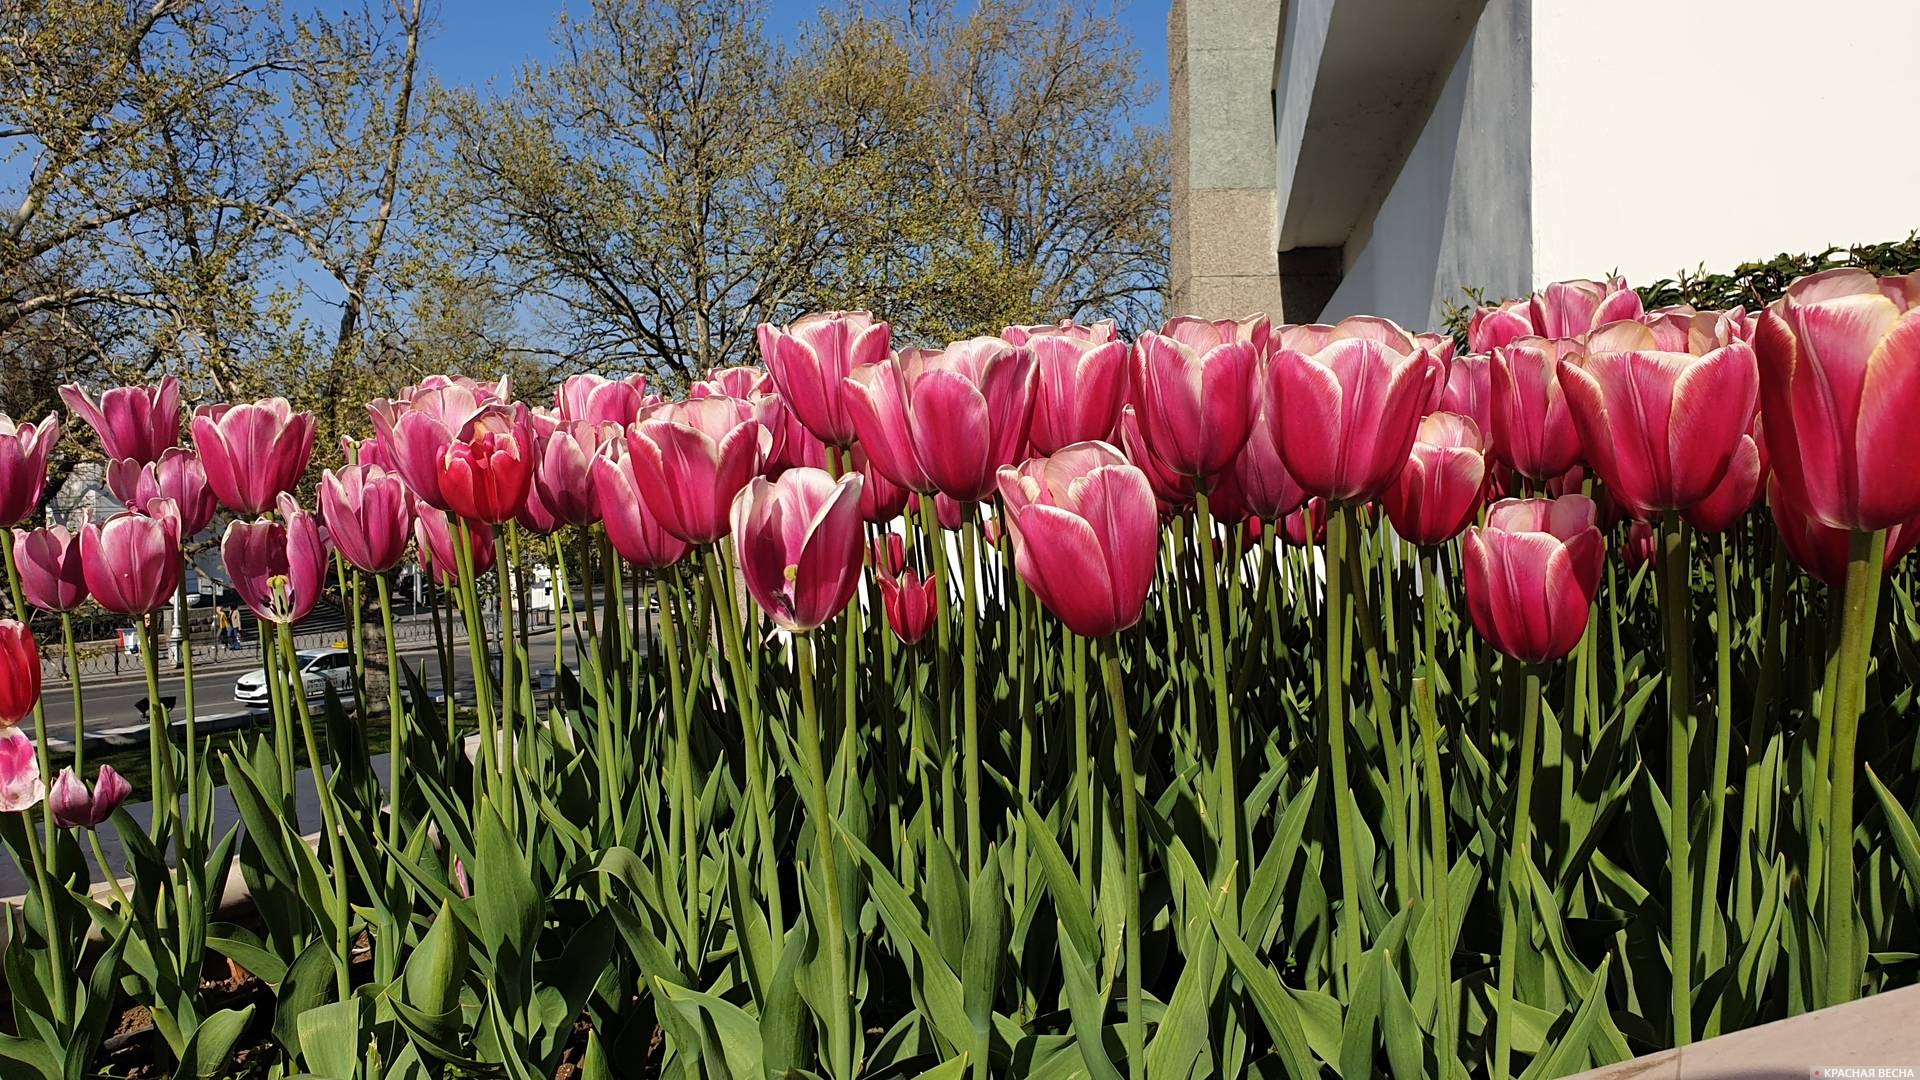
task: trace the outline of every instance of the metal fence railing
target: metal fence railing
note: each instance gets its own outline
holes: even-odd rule
[[[137,648],[137,637],[130,628],[118,638],[76,642],[76,671],[81,678],[104,676],[138,676],[145,670]],[[192,659],[197,667],[256,660],[260,649],[257,627],[250,618],[240,632],[238,646],[222,642],[210,627],[195,626],[192,633]],[[296,624],[293,637],[297,648],[345,647],[351,636],[351,626],[336,617],[318,625]],[[71,677],[65,649],[57,640],[50,642],[44,639],[40,642],[43,682],[66,683]],[[396,644],[410,648],[433,643],[432,620],[423,616],[397,620],[393,631]],[[385,645],[378,620],[370,620],[363,627],[363,640],[369,656],[384,656]],[[162,665],[171,665],[172,643],[162,635],[159,645]],[[465,642],[464,623],[450,629],[443,625],[443,632],[451,633],[451,640]],[[498,613],[490,613],[485,624],[490,635],[497,629]]]

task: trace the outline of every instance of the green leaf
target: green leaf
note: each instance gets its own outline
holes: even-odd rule
[[[1588,1050],[1601,1016],[1605,1015],[1606,993],[1587,994],[1570,1022],[1556,1034],[1550,1031],[1545,1044],[1551,1049],[1536,1057],[1522,1075],[1520,1080],[1540,1080],[1568,1075],[1583,1068],[1588,1058]],[[1602,987],[1612,956],[1604,956],[1595,975]]]
[[[481,946],[497,966],[509,952],[522,965],[530,963],[543,917],[542,902],[517,844],[490,802],[482,802],[475,841],[476,865],[469,868],[474,878],[473,899],[480,927]],[[501,978],[511,977],[504,971]]]
[[[311,1073],[337,1080],[352,1080],[357,1071],[357,1059],[362,1049],[359,1002],[351,1000],[330,1004],[307,1010],[297,1018],[301,1055]]]
[[[731,1075],[737,1077],[755,1077],[767,1075],[762,1066],[760,1029],[755,1020],[738,1007],[720,998],[661,980],[655,980],[655,989],[677,1008],[693,1010],[704,1017],[710,1037],[716,1039]]]
[[[1000,983],[1000,970],[1010,935],[1010,917],[1005,899],[1000,861],[990,846],[982,871],[971,885],[969,929],[965,943],[962,976],[965,1008],[974,1033],[976,1052],[984,1054],[989,1043],[995,995]]]
[[[1920,908],[1920,831],[1916,831],[1915,824],[1893,795],[1881,782],[1870,765],[1864,767],[1864,772],[1887,820],[1895,852],[1903,872],[1905,890],[1910,906]]]
[[[204,1019],[194,1033],[175,1076],[179,1080],[206,1080],[223,1075],[236,1042],[245,1030],[255,1008],[250,1005],[238,1010],[221,1010]]]
[[[1264,1022],[1289,1075],[1298,1080],[1309,1080],[1320,1075],[1309,1049],[1299,1007],[1272,967],[1263,962],[1244,941],[1224,929],[1216,917],[1214,924],[1216,935]]]
[[[1059,936],[1065,993],[1068,1001],[1070,1024],[1088,1071],[1094,1080],[1120,1080],[1120,1075],[1113,1064],[1104,1042],[1106,998],[1097,988],[1090,959],[1082,955],[1071,934],[1063,932]]]

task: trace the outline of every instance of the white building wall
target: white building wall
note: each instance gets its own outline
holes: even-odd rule
[[[1913,121],[1920,104],[1920,3],[1910,0],[1618,0],[1604,4],[1533,0],[1532,126],[1533,282],[1620,272],[1632,283],[1645,283],[1700,266],[1718,273],[1773,254],[1903,238],[1920,225],[1920,140]]]

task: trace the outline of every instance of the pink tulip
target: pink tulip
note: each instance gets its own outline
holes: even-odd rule
[[[101,765],[92,792],[70,767],[62,769],[46,798],[56,827],[93,829],[106,821],[131,794],[131,785],[109,765]]]
[[[890,344],[890,327],[864,311],[811,313],[784,328],[769,323],[758,326],[757,335],[764,364],[787,405],[807,429],[828,445],[844,447],[853,443],[856,433],[846,402],[845,380],[861,368],[886,360]]]
[[[911,350],[900,357],[897,369],[913,455],[928,481],[940,492],[960,502],[978,502],[993,493],[995,470],[1018,459],[1025,449],[1037,385],[1037,371],[1032,351],[992,337],[979,337],[953,343],[943,350]],[[869,444],[868,451],[885,470],[880,450]]]
[[[963,523],[971,517],[977,520],[977,506],[973,504],[964,504],[943,494],[934,494],[936,521],[940,528],[947,531],[958,531]]]
[[[203,406],[192,416],[191,431],[209,485],[221,503],[236,514],[253,515],[267,511],[281,494],[292,491],[306,472],[315,439],[315,418],[310,412],[295,412],[285,398],[274,397],[253,403]]]
[[[1618,278],[1603,282],[1583,279],[1552,283],[1531,298],[1531,316],[1535,333],[1546,338],[1569,338],[1585,335],[1613,321],[1636,319],[1642,315],[1643,307],[1639,296]]]
[[[1415,344],[1427,352],[1431,359],[1439,365],[1442,371],[1448,373],[1447,385],[1451,385],[1451,371],[1456,358],[1457,343],[1451,335],[1432,332],[1423,332],[1410,335]],[[1462,411],[1457,408],[1449,411]],[[1441,408],[1448,407],[1443,404]]]
[[[425,377],[417,384],[403,392],[401,397],[409,400],[430,392],[451,389],[463,391],[484,403],[505,404],[510,400],[510,376],[505,376],[493,381],[484,381],[457,374],[433,374]]]
[[[939,609],[935,577],[921,578],[916,570],[909,569],[901,572],[876,574],[888,626],[902,642],[911,645],[923,640],[931,628]]]
[[[712,396],[731,397],[750,400],[762,395],[777,397],[778,393],[763,369],[749,365],[735,365],[713,369],[705,380],[697,381],[691,386],[689,396],[695,398]]]
[[[1221,345],[1242,342],[1252,345],[1259,361],[1264,362],[1276,344],[1269,318],[1263,314],[1256,314],[1238,320],[1228,319],[1209,320],[1191,316],[1177,316],[1163,325],[1161,335],[1180,341],[1200,356]]]
[[[1396,534],[1419,546],[1437,546],[1457,536],[1475,516],[1484,497],[1488,478],[1485,438],[1471,417],[1445,411],[1432,413],[1421,422],[1408,462],[1383,497],[1384,508]]]
[[[399,475],[391,449],[383,438],[377,435],[357,440],[344,434],[340,439],[343,460],[349,464],[376,465],[393,473]]]
[[[1502,464],[1531,479],[1545,480],[1565,473],[1579,461],[1582,447],[1579,434],[1558,377],[1560,359],[1581,357],[1577,343],[1525,336],[1495,350],[1491,365],[1490,430],[1493,454]]]
[[[536,464],[535,436],[530,413],[524,406],[489,405],[470,418],[443,451],[438,487],[447,510],[466,519],[496,525],[514,519],[526,502]]]
[[[326,581],[329,557],[317,522],[286,493],[277,500],[278,519],[247,522],[236,520],[228,524],[222,543],[222,558],[236,591],[260,619],[281,624],[291,624],[305,618],[318,601]]]
[[[869,559],[878,574],[898,575],[906,566],[904,540],[900,534],[889,532],[873,539],[869,548]]]
[[[1491,434],[1493,413],[1492,362],[1489,354],[1468,354],[1453,359],[1446,369],[1446,380],[1439,393],[1437,410],[1457,413],[1471,418],[1483,434]]]
[[[1120,425],[1121,444],[1128,459],[1146,475],[1160,511],[1165,513],[1193,506],[1197,484],[1193,477],[1178,473],[1156,456],[1141,432],[1137,410],[1132,404],[1123,407]]]
[[[37,645],[28,626],[14,619],[0,619],[0,728],[11,728],[32,713],[40,698],[42,685],[41,660]]]
[[[76,384],[63,385],[60,389],[62,399],[73,413],[79,415],[96,431],[107,460],[132,459],[141,464],[157,460],[163,451],[178,444],[180,425],[179,385],[176,379],[167,375],[157,385],[116,387],[103,392],[97,406],[86,391]]]
[[[1489,509],[1486,525],[1467,531],[1464,552],[1466,590],[1471,620],[1477,631],[1498,651],[1521,662],[1545,663],[1569,654],[1584,634],[1606,555],[1592,500],[1578,494],[1553,499],[1505,500]]]
[[[1281,523],[1282,536],[1292,545],[1305,547],[1318,546],[1324,542],[1329,517],[1328,504],[1322,499],[1313,496],[1299,509],[1285,516]]]
[[[1638,319],[1653,331],[1657,347],[1663,351],[1684,352],[1701,355],[1737,340],[1748,340],[1750,335],[1742,335],[1740,318],[1731,313],[1711,311],[1701,312],[1687,305],[1676,305],[1646,313]]]
[[[1034,406],[1028,436],[1036,453],[1049,454],[1078,441],[1112,438],[1128,388],[1128,347],[1114,338],[1101,342],[1048,330],[1025,336],[1025,343],[1032,353],[1038,373]]]
[[[611,423],[623,427],[634,422],[643,410],[654,402],[647,393],[645,376],[635,375],[620,379],[611,379],[590,373],[573,375],[564,380],[556,394],[557,419],[563,424],[580,422]]]
[[[796,467],[775,480],[756,478],[736,496],[732,509],[732,536],[748,592],[777,625],[793,633],[809,632],[833,618],[845,608],[855,592],[863,562],[862,524],[858,507],[863,478],[851,473],[836,480],[822,470]]]
[[[1537,334],[1531,316],[1530,301],[1526,299],[1509,300],[1498,306],[1484,306],[1476,309],[1470,318],[1467,334],[1469,351],[1473,353],[1488,353],[1519,338]]]
[[[217,509],[216,498],[200,458],[191,451],[177,447],[164,450],[156,460],[142,465],[129,458],[108,462],[107,483],[110,490],[127,508],[144,512],[148,503],[160,498],[172,500],[179,512],[183,537],[193,537],[210,525]]]
[[[769,477],[774,477],[790,468],[801,467],[828,468],[828,447],[801,423],[777,392],[759,392],[748,398],[754,414],[770,436],[762,472]],[[728,397],[715,392],[695,396]]]
[[[849,452],[852,470],[864,477],[860,506],[862,519],[870,524],[883,525],[899,517],[905,508],[910,493],[904,488],[894,483],[876,468],[861,446],[856,444]]]
[[[1795,506],[1776,477],[1768,486],[1768,502],[1779,536],[1791,558],[1817,580],[1835,589],[1844,588],[1851,554],[1851,530],[1831,528]],[[1920,542],[1920,517],[1887,527],[1883,568],[1891,569]]]
[[[370,402],[366,409],[398,472],[417,497],[440,509],[447,509],[439,484],[445,452],[454,440],[483,409],[498,404],[490,395],[458,383],[417,390],[402,398]]]
[[[1105,319],[1083,325],[1069,319],[1056,324],[1012,325],[1006,327],[999,336],[1013,346],[1028,345],[1036,336],[1057,335],[1096,345],[1117,340],[1117,328],[1113,319]]]
[[[38,424],[17,424],[4,413],[0,413],[0,528],[10,528],[29,520],[38,508],[46,480],[50,456],[60,437],[61,426],[57,416],[51,413]]]
[[[1914,277],[1878,280],[1863,270],[1832,270],[1798,280],[1762,315],[1754,341],[1760,358],[1766,434],[1774,471],[1789,499],[1818,522],[1833,528],[1869,531],[1892,527],[1920,515],[1920,470],[1913,467],[1913,426],[1920,413],[1920,286]]]
[[[765,456],[771,448],[771,435],[757,418],[752,404],[736,398],[708,397],[660,406],[626,432],[629,466],[641,496],[666,530],[691,545],[708,544],[727,534],[733,497],[760,473]]]
[[[1770,465],[1764,446],[1764,436],[1759,430],[1760,421],[1757,415],[1750,431],[1742,436],[1722,480],[1706,497],[1683,511],[1683,516],[1701,533],[1710,534],[1724,532],[1743,519],[1764,490]]]
[[[1430,357],[1391,321],[1355,316],[1340,322],[1323,348],[1309,354],[1289,347],[1276,352],[1268,368],[1269,400],[1278,403],[1283,415],[1272,416],[1280,458],[1303,489],[1335,503],[1371,502],[1386,490],[1407,460],[1431,386],[1440,373]]]
[[[1706,497],[1723,478],[1753,412],[1759,387],[1753,349],[1738,341],[1700,356],[1655,350],[1652,330],[1637,322],[1616,322],[1591,335],[1587,356],[1560,360],[1558,378],[1589,461],[1618,500],[1651,511],[1688,508]]]
[[[538,470],[534,476],[535,493],[557,522],[574,525],[591,525],[601,520],[600,504],[594,492],[591,470],[592,461],[611,443],[623,440],[623,427],[611,421],[565,421],[542,441]]]
[[[1211,323],[1175,320],[1166,327],[1180,336],[1144,333],[1134,347],[1131,391],[1141,437],[1156,459],[1171,471],[1196,480],[1200,488],[1209,488],[1218,474],[1230,466],[1248,438],[1256,405],[1256,388],[1263,346],[1247,340],[1225,339]]]
[[[55,525],[27,531],[15,531],[11,540],[25,600],[34,607],[51,612],[72,612],[88,599],[79,534],[71,532],[63,526]]]
[[[626,441],[615,439],[590,461],[590,469],[596,500],[604,516],[603,520],[609,541],[624,561],[641,569],[656,570],[672,565],[688,555],[689,545],[665,529],[640,493]]]
[[[1160,530],[1155,501],[1146,474],[1108,443],[1085,442],[1066,447],[1053,455],[999,470],[998,484],[1014,548],[1016,572],[1047,608],[1073,632],[1089,637],[1102,637],[1122,631],[1139,620],[1156,570]]]
[[[1627,532],[1620,545],[1620,555],[1628,570],[1633,571],[1653,561],[1659,553],[1659,538],[1652,524],[1644,520],[1634,520],[1629,524]]]
[[[414,533],[421,567],[427,570],[436,584],[444,588],[460,582],[457,542],[459,533],[458,522],[448,514],[418,499],[415,503]],[[492,570],[495,559],[493,530],[484,522],[470,521],[466,523],[468,533],[468,551],[473,561],[473,575],[477,579]]]
[[[180,523],[177,508],[165,498],[149,501],[145,514],[129,512],[114,515],[102,524],[84,523],[81,532],[83,574],[89,593],[104,609],[120,614],[141,615],[166,609],[172,601],[180,583],[182,572]]]
[[[45,796],[46,790],[34,745],[28,737],[15,726],[0,731],[0,812],[20,813],[40,803]]]
[[[874,467],[894,483],[916,493],[932,493],[936,488],[915,454],[905,387],[901,374],[903,363],[918,363],[919,356],[931,350],[909,349],[899,356],[860,368],[845,383],[845,407],[858,434],[858,440]]]
[[[385,574],[403,562],[414,524],[414,498],[397,474],[370,463],[323,471],[318,493],[320,513],[328,528],[332,544],[348,564],[366,573]]]

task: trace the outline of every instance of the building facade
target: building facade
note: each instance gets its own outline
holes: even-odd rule
[[[1920,226],[1920,144],[1906,121],[1920,108],[1920,4],[1907,0],[1841,0],[1815,15],[1795,0],[1625,0],[1599,5],[1556,0],[1173,0],[1168,36],[1174,172],[1171,311],[1223,315],[1262,310],[1293,323],[1377,312],[1417,329],[1435,326],[1475,288],[1489,297],[1515,296],[1549,280],[1619,273],[1638,284],[1701,268],[1718,272],[1781,253],[1903,238]]]

